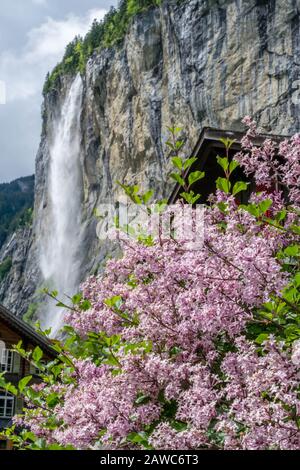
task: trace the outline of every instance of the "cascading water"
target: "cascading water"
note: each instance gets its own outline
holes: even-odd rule
[[[63,104],[60,117],[55,124],[53,144],[50,148],[50,155],[48,197],[49,206],[46,223],[48,227],[43,227],[43,233],[40,244],[40,265],[45,284],[56,290],[62,295],[73,295],[78,288],[81,259],[80,254],[80,247],[82,240],[81,213],[82,191],[80,156],[80,138],[81,134],[80,121],[83,85],[80,74],[78,74],[71,86]],[[54,336],[63,324],[63,311],[55,306],[50,300],[42,315],[41,323],[44,328],[51,327]]]

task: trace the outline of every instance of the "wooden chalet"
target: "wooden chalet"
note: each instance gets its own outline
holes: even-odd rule
[[[187,180],[189,173],[196,171],[205,171],[205,178],[195,183],[191,188],[196,194],[200,194],[201,198],[196,202],[200,204],[207,202],[208,196],[215,191],[216,186],[215,184],[217,177],[224,177],[224,173],[217,161],[217,156],[223,157],[226,156],[226,151],[221,139],[228,138],[235,141],[229,151],[229,159],[231,160],[235,154],[241,151],[241,139],[245,136],[245,132],[229,131],[220,130],[209,127],[205,127],[202,131],[191,156],[197,157],[197,161],[185,172],[184,179]],[[258,146],[262,144],[264,140],[268,138],[279,144],[284,138],[276,135],[262,134],[252,140],[254,144]],[[230,180],[233,184],[237,181],[249,181],[249,178],[246,177],[241,168],[237,168],[233,173]],[[179,198],[183,188],[178,184],[176,184],[169,199],[169,204],[174,204]],[[238,196],[239,202],[244,203],[248,201],[250,193],[254,190],[254,185],[251,181],[247,191],[242,191]]]
[[[13,351],[13,346],[22,341],[22,347],[27,351],[31,351],[38,345],[43,351],[45,361],[55,358],[57,354],[51,347],[51,342],[39,334],[24,321],[7,310],[4,306],[0,305],[0,373],[5,373],[5,378],[14,385],[18,384],[19,380],[28,375],[33,375],[33,381],[38,381],[37,370],[26,360]],[[0,390],[0,431],[11,424],[12,417],[21,411],[23,406],[22,399],[16,398],[4,390]],[[0,449],[10,449],[10,443],[5,440],[0,440]]]

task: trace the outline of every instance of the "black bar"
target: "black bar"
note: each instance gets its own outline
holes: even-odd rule
[[[27,463],[34,469],[34,464],[38,464],[40,470],[43,463],[48,466],[50,464],[75,464],[83,465],[92,464],[94,469],[107,465],[113,467],[129,468],[136,469],[142,466],[145,468],[166,466],[167,465],[179,468],[186,465],[192,468],[201,468],[210,470],[214,464],[229,465],[245,465],[267,465],[271,463],[282,464],[286,467],[291,462],[295,462],[299,459],[299,455],[298,451],[218,451],[204,450],[202,451],[3,451],[0,455],[1,468],[6,464],[19,463],[23,465]]]

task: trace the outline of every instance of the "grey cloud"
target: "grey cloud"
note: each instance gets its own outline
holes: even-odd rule
[[[41,125],[40,111],[42,98],[42,87],[46,72],[53,67],[60,58],[63,52],[62,44],[54,42],[58,36],[61,42],[68,42],[70,37],[85,30],[93,15],[88,17],[87,12],[91,10],[109,9],[110,5],[117,5],[116,0],[54,0],[1,0],[0,14],[0,80],[6,80],[8,103],[0,106],[0,182],[14,179],[34,172],[34,162],[39,140]]]

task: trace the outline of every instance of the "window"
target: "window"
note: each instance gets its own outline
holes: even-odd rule
[[[12,372],[13,368],[13,358],[14,354],[13,351],[12,351],[8,349],[2,349],[1,351],[0,349],[1,354],[0,361],[0,372]]]
[[[43,371],[39,368],[32,364],[30,364],[30,373],[36,375],[40,375],[42,372]],[[42,366],[47,364],[45,360],[41,360],[39,361]]]
[[[5,391],[0,390],[0,418],[10,418],[13,416],[14,412],[14,398],[12,395]]]

